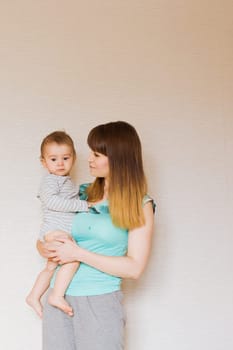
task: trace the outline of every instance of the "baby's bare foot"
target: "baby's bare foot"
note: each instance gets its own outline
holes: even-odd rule
[[[26,299],[27,304],[32,307],[39,316],[41,319],[42,317],[42,306],[40,300],[36,298],[29,294]]]
[[[73,316],[73,311],[71,307],[67,302],[63,296],[60,296],[56,295],[52,292],[49,296],[48,299],[48,303],[53,306],[58,308],[70,316]]]

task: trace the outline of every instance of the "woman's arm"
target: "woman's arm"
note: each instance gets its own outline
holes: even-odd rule
[[[150,254],[154,222],[153,211],[151,202],[147,202],[144,207],[145,225],[139,228],[134,229],[129,232],[128,245],[128,251],[126,256],[119,257],[101,255],[91,252],[80,247],[74,242],[64,239],[59,239],[63,244],[54,249],[54,255],[57,256],[53,260],[60,263],[65,263],[75,261],[79,261],[87,264],[106,273],[119,277],[136,279],[140,277],[147,263]]]

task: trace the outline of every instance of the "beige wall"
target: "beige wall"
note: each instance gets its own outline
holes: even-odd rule
[[[150,263],[143,278],[137,282],[124,282],[126,311],[128,315],[127,334],[127,350],[158,349],[162,350],[231,349],[233,345],[231,331],[233,319],[232,290],[232,251],[233,163],[232,159],[233,119],[232,87],[233,83],[232,2],[227,0],[217,1],[148,0],[140,1],[30,1],[4,1],[0,9],[0,98],[1,212],[0,232],[1,286],[0,320],[1,324],[1,347],[5,350],[41,349],[41,322],[24,303],[24,298],[43,264],[34,247],[40,221],[40,206],[35,197],[42,172],[38,159],[40,139],[51,130],[65,128],[75,139],[79,156],[76,175],[77,182],[88,181],[86,136],[90,128],[102,122],[123,119],[133,124],[141,136],[150,192],[157,200],[156,231]]]

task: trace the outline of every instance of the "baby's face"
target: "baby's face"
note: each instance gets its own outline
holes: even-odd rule
[[[51,174],[63,176],[69,175],[75,160],[75,158],[72,150],[70,146],[65,144],[58,144],[54,142],[51,143],[45,146],[42,162],[43,165]]]

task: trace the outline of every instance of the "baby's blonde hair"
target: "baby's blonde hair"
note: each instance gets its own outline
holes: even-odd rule
[[[42,142],[40,148],[40,153],[41,151],[40,158],[43,159],[44,157],[44,155],[45,149],[47,145],[52,143],[56,143],[59,145],[65,145],[63,144],[70,146],[71,149],[74,157],[76,157],[76,153],[73,140],[72,139],[65,131],[54,131],[45,137]]]

